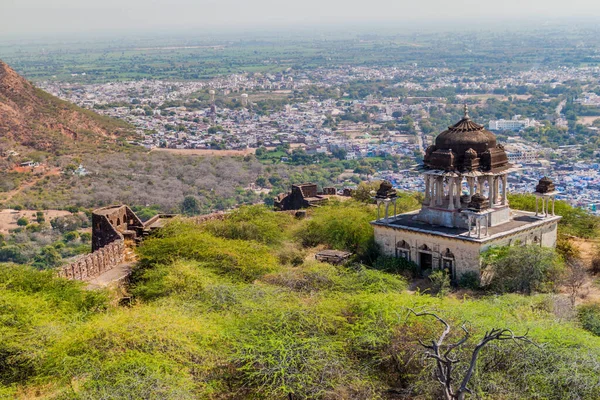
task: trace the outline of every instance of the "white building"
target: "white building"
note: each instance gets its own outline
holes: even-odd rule
[[[521,115],[516,115],[510,120],[501,119],[497,120],[490,120],[488,125],[488,129],[494,131],[508,131],[506,130],[519,131],[531,127],[537,126],[538,122],[534,119],[521,119]]]
[[[507,175],[514,170],[502,146],[497,144],[495,136],[482,126],[471,121],[465,108],[465,117],[436,138],[436,143],[428,148],[424,160],[425,195],[421,210],[397,215],[393,212],[396,193],[389,183],[384,182],[377,194],[378,219],[372,222],[376,241],[386,255],[405,258],[417,264],[422,272],[439,269],[447,270],[454,281],[467,272],[480,273],[480,254],[493,246],[502,246],[520,243],[555,247],[557,238],[557,224],[561,217],[554,215],[554,199],[556,192],[551,181],[545,178],[540,181],[535,193],[541,200],[541,208],[535,213],[511,210],[507,198]]]

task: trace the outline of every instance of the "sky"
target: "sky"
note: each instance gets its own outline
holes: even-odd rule
[[[520,21],[565,18],[583,18],[600,21],[600,0],[385,0],[161,0],[0,0],[0,35],[20,35],[27,34],[44,35],[68,33],[105,33],[169,31],[190,29],[205,30],[220,30],[286,28],[316,25],[321,27],[373,23],[396,24],[407,27],[422,25],[451,25],[456,28],[486,25],[490,23],[501,24],[505,21]]]

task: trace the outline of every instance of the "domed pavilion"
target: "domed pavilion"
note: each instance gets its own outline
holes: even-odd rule
[[[501,224],[509,218],[509,211],[507,197],[507,176],[513,169],[502,146],[498,144],[495,135],[470,119],[466,105],[465,104],[464,116],[461,120],[437,136],[435,144],[428,147],[424,159],[425,200],[418,219],[432,224],[450,227],[466,227],[469,223],[460,212],[469,208],[472,197],[476,194],[485,195],[491,208],[490,226]],[[463,193],[466,186],[466,193]]]
[[[385,205],[385,214],[378,213],[378,219],[372,222],[376,240],[386,254],[407,259],[417,264],[422,272],[445,268],[454,280],[467,272],[480,273],[480,254],[492,246],[501,246],[519,243],[555,247],[557,235],[557,224],[561,217],[554,215],[554,200],[557,193],[553,183],[547,178],[541,179],[534,193],[541,200],[542,210],[535,213],[511,210],[508,203],[508,175],[516,169],[510,162],[502,145],[497,143],[496,136],[472,120],[465,105],[462,119],[437,136],[435,143],[426,149],[423,165],[420,169],[425,183],[423,204],[419,211],[390,216],[388,212],[396,200],[395,191],[388,182],[384,182],[375,199],[379,207]]]

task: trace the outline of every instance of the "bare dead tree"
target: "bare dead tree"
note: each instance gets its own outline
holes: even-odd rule
[[[564,280],[564,284],[568,291],[571,304],[571,306],[575,306],[576,300],[578,296],[579,296],[587,278],[587,274],[586,269],[584,265],[581,260],[577,259],[570,259],[566,261],[567,269]]]
[[[473,350],[469,362],[469,366],[457,389],[453,383],[458,380],[453,377],[455,370],[455,366],[461,361],[453,356],[454,351],[465,344],[471,335],[464,324],[461,327],[464,336],[456,342],[448,344],[444,343],[451,330],[450,325],[443,319],[433,312],[417,312],[409,308],[409,313],[418,317],[425,316],[430,316],[434,318],[444,326],[444,330],[437,340],[432,340],[430,345],[419,340],[419,343],[427,350],[426,357],[435,360],[436,364],[435,373],[435,377],[442,386],[445,400],[464,400],[467,394],[472,394],[468,385],[474,373],[479,355],[482,349],[489,343],[493,341],[506,341],[506,340],[531,342],[526,334],[519,336],[515,335],[510,329],[493,329],[485,333],[484,337],[478,343]]]

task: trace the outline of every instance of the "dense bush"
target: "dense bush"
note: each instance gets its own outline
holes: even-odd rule
[[[172,223],[160,232],[160,236],[146,240],[139,250],[140,262],[143,268],[154,264],[167,264],[178,259],[183,259],[199,261],[222,274],[226,274],[246,280],[252,280],[264,273],[272,271],[277,268],[276,258],[271,254],[266,246],[252,241],[226,239],[214,236],[207,232],[201,227],[192,223],[179,220]]]
[[[276,213],[262,205],[256,205],[252,206],[244,206],[231,212],[224,220],[215,220],[206,222],[203,225],[208,231],[216,236],[230,239],[253,240],[271,245],[281,243],[285,238],[284,233],[293,220],[293,216],[287,213]]]
[[[446,295],[450,291],[451,285],[450,278],[447,272],[443,270],[436,270],[429,275],[429,279],[431,283],[431,292],[436,295],[442,297]]]
[[[133,297],[128,307],[117,306],[105,291],[86,291],[77,283],[51,277],[52,273],[15,265],[0,265],[0,396],[11,398],[102,399],[317,399],[440,398],[439,388],[432,380],[432,365],[422,355],[424,350],[419,341],[427,342],[439,334],[436,324],[407,317],[407,308],[436,310],[454,326],[465,325],[473,336],[459,356],[458,370],[463,370],[476,340],[493,327],[507,327],[519,334],[528,331],[532,340],[543,345],[519,347],[506,342],[483,349],[471,386],[474,398],[574,400],[599,398],[600,340],[571,322],[558,319],[553,312],[552,295],[501,295],[476,299],[441,297],[405,292],[406,282],[402,276],[368,268],[358,263],[339,266],[301,260],[283,265],[277,260],[297,258],[280,255],[281,250],[298,251],[292,239],[308,221],[292,220],[281,226],[281,244],[265,245],[259,235],[250,240],[234,239],[213,235],[212,228],[177,218],[139,248],[141,263],[135,270],[130,291]],[[340,223],[340,237],[353,237],[356,227]],[[462,332],[458,328],[450,332],[449,339],[458,340]],[[368,226],[368,218],[352,222]],[[348,205],[349,209],[359,213],[359,205]],[[366,215],[372,212],[371,206],[362,206]],[[380,266],[393,265],[380,258]]]
[[[460,275],[458,282],[458,286],[461,288],[476,290],[480,289],[481,287],[480,277],[478,273],[472,271],[468,271]]]
[[[310,218],[306,219],[296,233],[296,237],[306,246],[314,246],[322,244],[334,249],[351,251],[362,257],[374,256],[374,237],[373,230],[369,223],[376,218],[375,210],[372,206],[368,206],[352,201],[333,202],[325,206],[311,210]]]
[[[528,294],[535,292],[549,292],[554,290],[559,281],[564,269],[564,264],[554,249],[532,245],[524,246],[516,245],[514,246],[492,248],[483,255],[485,281],[484,285],[500,293],[517,292]]]
[[[589,304],[585,305],[578,306],[577,312],[578,318],[583,328],[589,331],[595,335],[600,337],[600,304]]]
[[[400,257],[386,256],[382,255],[377,258],[373,264],[373,268],[377,270],[386,272],[399,274],[408,278],[413,278],[417,276],[419,269],[415,263]]]

